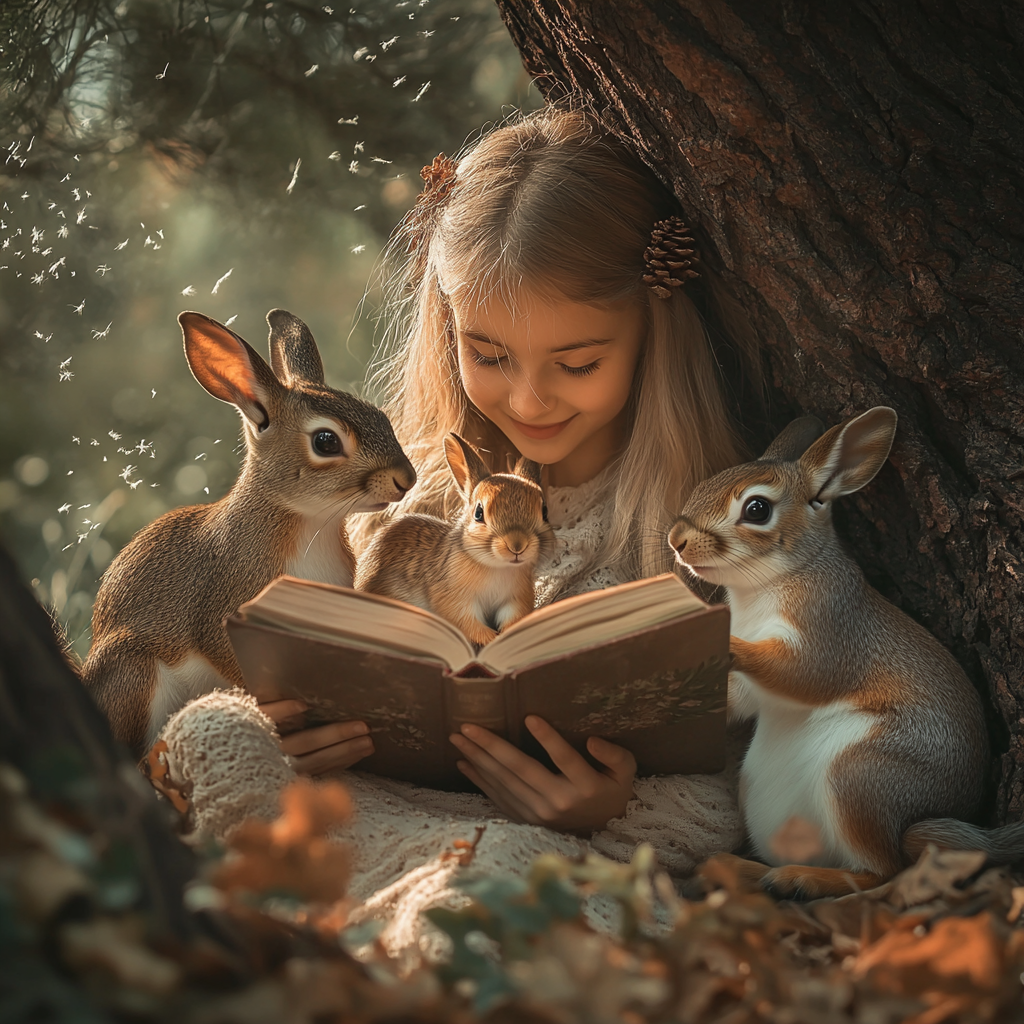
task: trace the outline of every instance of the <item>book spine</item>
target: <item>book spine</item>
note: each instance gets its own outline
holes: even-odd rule
[[[445,681],[446,709],[450,730],[456,733],[464,722],[479,725],[505,737],[509,734],[505,710],[504,678],[461,678],[446,676]]]

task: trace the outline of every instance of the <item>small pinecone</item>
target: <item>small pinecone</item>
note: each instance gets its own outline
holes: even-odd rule
[[[646,273],[643,277],[644,282],[657,297],[664,299],[671,298],[672,289],[682,286],[687,280],[701,276],[694,266],[699,261],[689,229],[680,217],[673,216],[655,223],[651,237],[651,243],[644,253]]]

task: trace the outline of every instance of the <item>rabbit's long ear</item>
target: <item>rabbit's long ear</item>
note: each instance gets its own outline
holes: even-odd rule
[[[324,369],[317,345],[307,325],[292,314],[282,309],[273,309],[267,315],[270,332],[269,340],[272,370],[280,382],[288,386],[298,381],[322,384],[324,380]]]
[[[541,486],[541,479],[542,469],[541,465],[524,457],[520,457],[512,470],[514,474]]]
[[[825,502],[859,490],[872,480],[885,462],[889,454],[897,425],[897,414],[889,407],[875,407],[860,415],[832,428],[808,449],[800,460],[808,481],[810,497]]]
[[[772,442],[758,461],[789,462],[798,460],[812,443],[822,435],[825,427],[818,418],[808,414],[790,422]]]
[[[199,383],[215,398],[235,405],[258,431],[266,428],[270,422],[269,411],[274,395],[281,388],[270,368],[260,355],[240,337],[223,325],[201,313],[188,311],[180,314],[178,320],[182,330],[185,354],[193,374]]]
[[[475,448],[458,435],[452,432],[444,440],[446,460],[456,482],[463,494],[470,495],[479,482],[491,475],[488,468]]]

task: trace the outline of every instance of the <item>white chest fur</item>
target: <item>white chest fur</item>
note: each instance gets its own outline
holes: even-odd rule
[[[336,517],[305,517],[292,555],[285,563],[285,573],[298,578],[340,586],[351,587],[353,578],[352,569]]]
[[[473,595],[472,615],[480,621],[489,623],[500,631],[519,611],[512,601],[522,574],[527,569],[509,568],[489,573],[484,577],[481,585]]]
[[[145,744],[147,750],[152,747],[168,718],[190,701],[219,687],[227,688],[229,684],[207,659],[194,653],[172,667],[161,661],[157,661],[157,684],[150,707],[150,715]]]

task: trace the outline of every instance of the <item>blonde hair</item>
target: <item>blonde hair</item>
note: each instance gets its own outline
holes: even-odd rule
[[[518,455],[508,439],[470,404],[460,381],[451,303],[476,304],[498,297],[512,309],[524,290],[597,305],[633,298],[647,305],[647,330],[628,407],[628,439],[609,477],[608,498],[612,502],[611,529],[593,563],[582,567],[576,579],[600,565],[617,565],[628,579],[664,572],[672,565],[665,534],[688,493],[701,479],[739,461],[741,448],[724,398],[722,376],[697,307],[683,288],[675,288],[670,299],[657,298],[643,285],[643,256],[655,221],[677,212],[676,202],[645,166],[583,111],[548,108],[516,119],[485,135],[459,159],[453,187],[435,209],[424,203],[406,217],[388,249],[393,267],[384,314],[388,332],[376,378],[398,437],[419,472],[419,482],[401,510],[446,515],[462,503],[443,458],[443,437],[454,430],[491,455],[492,468],[503,469],[508,455]],[[757,374],[757,365],[749,339],[740,337],[741,356]]]

